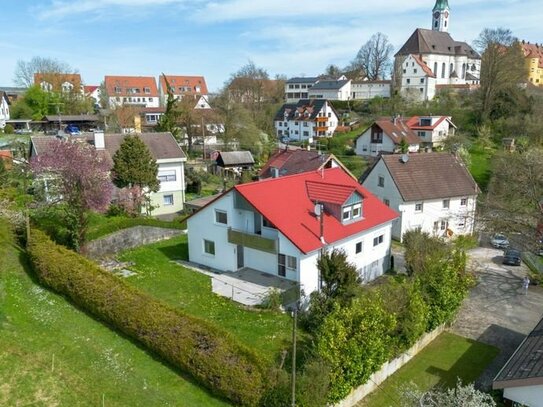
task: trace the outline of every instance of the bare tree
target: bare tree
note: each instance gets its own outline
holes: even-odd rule
[[[324,75],[335,78],[336,79],[342,75],[343,74],[342,70],[339,66],[332,64],[331,64],[327,66],[325,70]]]
[[[391,55],[393,51],[393,46],[389,42],[388,37],[384,34],[379,32],[375,34],[361,47],[356,56],[350,64],[347,70],[360,70],[364,71],[368,79],[373,80],[383,79],[391,69]]]
[[[509,29],[501,28],[491,29],[485,28],[480,34],[474,45],[482,52],[481,69],[480,108],[481,118],[483,122],[492,118],[494,111],[500,103],[500,99],[510,99],[520,92],[519,85],[522,81],[526,79],[527,73],[521,48],[517,40]]]
[[[28,61],[19,60],[15,68],[14,79],[15,84],[22,87],[31,87],[34,83],[34,74],[39,73],[59,73],[63,74],[77,72],[71,68],[67,63],[51,58],[37,56]]]

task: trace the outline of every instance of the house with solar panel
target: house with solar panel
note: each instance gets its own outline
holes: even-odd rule
[[[318,257],[323,251],[335,249],[345,250],[349,262],[355,265],[362,280],[368,282],[383,274],[390,266],[391,224],[399,215],[384,204],[341,168],[335,167],[237,185],[220,195],[193,214],[187,219],[189,259],[193,263],[223,272],[237,272],[248,268],[269,276],[273,276],[297,282],[305,296],[320,288],[320,277],[316,266]]]

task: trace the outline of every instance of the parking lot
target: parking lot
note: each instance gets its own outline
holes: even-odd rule
[[[530,285],[526,296],[522,287],[522,282],[528,271],[527,267],[523,264],[519,266],[508,266],[502,265],[503,251],[488,247],[479,247],[469,251],[470,263],[478,278],[478,284],[471,292],[468,299],[464,303],[451,330],[459,335],[483,342],[497,347],[501,350],[500,354],[488,368],[480,379],[478,384],[484,388],[489,388],[493,378],[525,337],[534,327],[541,318],[543,313],[543,287]]]

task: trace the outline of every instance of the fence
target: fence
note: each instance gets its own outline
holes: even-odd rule
[[[431,332],[427,333],[420,338],[411,348],[394,359],[383,364],[380,370],[371,375],[366,383],[351,391],[351,393],[344,399],[333,407],[350,407],[354,406],[374,390],[378,388],[378,386],[415,356],[445,330],[445,325],[442,325]]]

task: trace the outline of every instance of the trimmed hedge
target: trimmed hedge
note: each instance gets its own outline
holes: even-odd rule
[[[188,373],[199,383],[215,394],[228,399],[237,405],[257,405],[267,385],[264,365],[257,355],[237,342],[228,334],[203,321],[187,315],[170,307],[135,288],[130,286],[119,278],[103,270],[85,258],[54,243],[41,231],[33,229],[28,247],[28,252],[35,271],[41,283],[64,295],[73,302],[130,337],[136,340],[184,372]]]

